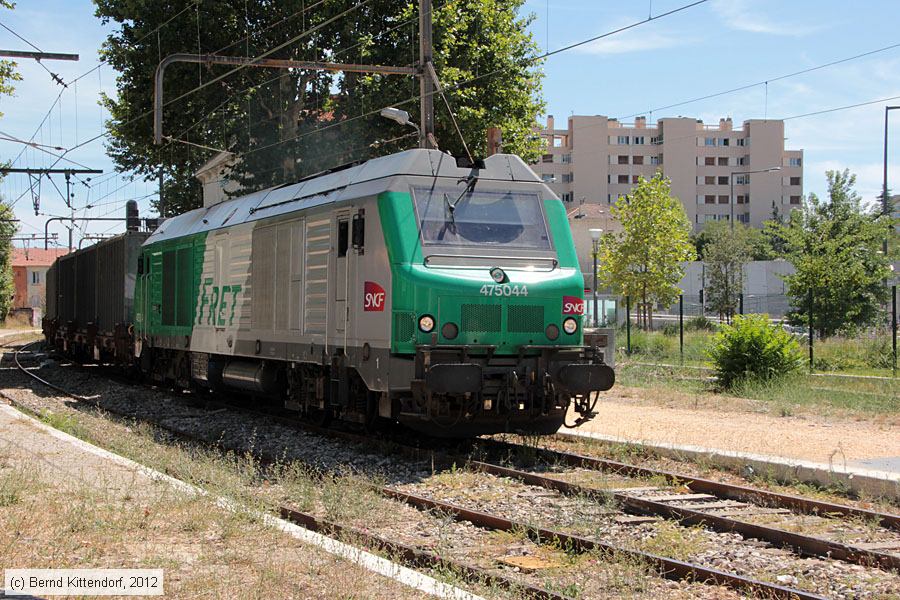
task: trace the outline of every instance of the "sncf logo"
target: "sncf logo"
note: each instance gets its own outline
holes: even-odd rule
[[[585,302],[582,298],[571,296],[563,296],[562,311],[564,315],[583,315],[585,311]]]
[[[384,311],[386,294],[384,290],[379,284],[369,281],[365,281],[364,288],[364,311],[368,312],[372,311],[376,312],[380,312]]]

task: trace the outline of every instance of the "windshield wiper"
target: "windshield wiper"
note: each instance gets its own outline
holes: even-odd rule
[[[443,195],[445,203],[449,212],[451,225],[455,228],[455,211],[456,207],[466,194],[468,194],[472,192],[478,180],[478,176],[473,174],[465,178],[466,186],[456,200],[451,203],[449,197],[445,192]],[[461,178],[458,182],[464,181]]]

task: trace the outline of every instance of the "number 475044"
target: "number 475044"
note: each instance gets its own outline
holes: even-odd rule
[[[506,284],[490,285],[486,284],[481,287],[480,294],[487,296],[528,296],[528,292],[527,285],[510,285]]]

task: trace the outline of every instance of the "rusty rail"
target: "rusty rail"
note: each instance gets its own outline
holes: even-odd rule
[[[851,517],[879,523],[882,527],[900,529],[900,515],[885,513],[807,498],[696,477],[631,464],[545,448],[535,448],[541,455],[550,461],[563,463],[569,466],[580,467],[632,477],[651,478],[661,478],[673,485],[682,485],[696,493],[706,493],[720,498],[752,502],[766,506],[785,508],[801,514]],[[493,440],[480,440],[484,445],[500,450],[521,450],[522,446],[515,444]]]

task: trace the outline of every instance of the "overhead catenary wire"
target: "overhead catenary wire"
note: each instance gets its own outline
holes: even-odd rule
[[[539,62],[547,58],[634,28],[644,24],[664,18],[705,3],[710,0],[698,0],[645,19],[634,22],[608,32],[579,41],[545,53],[524,59],[520,64],[525,66]],[[416,95],[405,100],[375,109],[350,118],[305,132],[297,136],[255,148],[241,154],[243,156],[270,148],[280,144],[292,141],[360,119],[379,114],[385,108],[402,106],[419,100],[420,96]],[[459,89],[482,79],[505,71],[509,67],[501,67],[460,82],[444,86],[444,91],[451,91]],[[431,92],[431,95],[437,94],[436,90]]]
[[[19,34],[4,23],[0,22],[0,26],[8,31],[13,35],[27,44],[39,52],[43,53],[44,51],[40,48]],[[67,85],[60,76],[49,69],[40,59],[36,59],[36,62],[48,73],[55,82],[61,85],[65,88]]]
[[[900,47],[900,43],[895,43],[890,45],[811,67],[747,84],[667,105],[649,109],[650,113],[678,107],[742,91],[809,73],[870,56]],[[643,111],[616,118],[620,120],[631,118],[641,115],[648,111]]]

